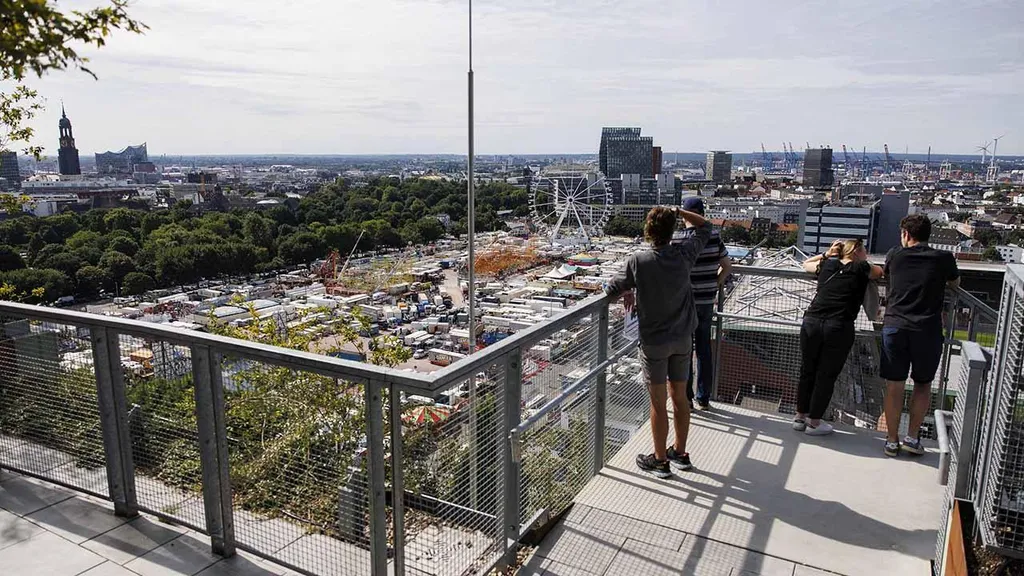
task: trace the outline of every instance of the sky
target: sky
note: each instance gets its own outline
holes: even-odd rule
[[[960,0],[730,1],[478,0],[473,6],[476,138],[477,154],[597,152],[601,126],[638,126],[667,152],[732,151],[778,150],[783,142],[878,150],[887,142],[893,152],[968,154],[1000,134],[999,154],[1024,154],[1024,30],[1020,0]],[[116,34],[101,51],[86,50],[98,80],[76,71],[57,72],[29,83],[47,99],[47,109],[34,121],[38,143],[55,153],[61,99],[73,123],[78,147],[85,154],[148,141],[150,154],[328,154],[465,153],[467,149],[467,2],[450,0],[134,0],[129,12],[151,28],[143,35]],[[60,1],[60,7],[82,8],[98,1]]]

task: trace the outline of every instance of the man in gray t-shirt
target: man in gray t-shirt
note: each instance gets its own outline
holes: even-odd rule
[[[689,366],[692,355],[692,338],[697,322],[690,278],[695,261],[711,237],[711,224],[700,215],[684,210],[658,207],[649,211],[645,224],[645,237],[652,245],[651,249],[636,253],[629,257],[623,272],[610,281],[606,291],[613,300],[635,289],[635,297],[627,296],[626,302],[627,314],[635,307],[637,313],[640,342],[640,357],[651,398],[650,413],[655,453],[637,455],[636,463],[641,470],[658,477],[665,478],[671,475],[669,464],[683,471],[692,467],[686,448],[690,414],[687,396]],[[676,225],[676,213],[695,227],[692,236],[677,244],[670,244]],[[673,400],[675,443],[666,449],[668,418],[666,407],[667,394]]]

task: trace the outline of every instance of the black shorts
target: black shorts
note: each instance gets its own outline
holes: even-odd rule
[[[944,339],[941,328],[924,331],[916,331],[893,327],[883,327],[880,368],[880,376],[884,379],[894,381],[905,381],[909,375],[916,385],[930,384],[933,380],[941,362]]]

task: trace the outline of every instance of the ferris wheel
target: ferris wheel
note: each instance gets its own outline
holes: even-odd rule
[[[610,218],[612,194],[602,173],[587,173],[555,174],[540,176],[532,181],[530,189],[531,214],[534,225],[545,233],[552,242],[589,242],[591,237],[602,235],[604,226]]]

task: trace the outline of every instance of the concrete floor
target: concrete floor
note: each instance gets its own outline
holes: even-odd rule
[[[111,504],[74,493],[63,488],[6,472],[0,472],[0,573],[14,575],[53,576],[171,576],[188,575],[215,576],[298,576],[295,572],[243,553],[228,560],[213,554],[207,537],[180,527],[163,523],[143,515],[130,520],[113,516]]]
[[[806,576],[822,574],[923,576],[930,573],[929,560],[934,554],[943,491],[937,482],[938,455],[933,451],[917,459],[884,457],[882,435],[861,429],[840,428],[833,437],[815,438],[793,431],[787,418],[717,404],[712,412],[697,413],[692,422],[689,447],[697,470],[677,473],[671,480],[657,480],[638,471],[633,461],[638,452],[650,452],[649,425],[640,430],[576,498],[576,504],[561,526],[549,534],[527,565],[524,575],[569,576],[675,574],[738,576]]]

